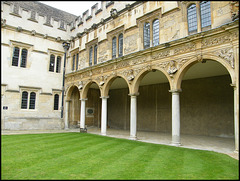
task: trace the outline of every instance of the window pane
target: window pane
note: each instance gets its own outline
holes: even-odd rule
[[[197,5],[193,4],[189,6],[187,10],[188,16],[187,15],[188,19],[188,30],[189,32],[196,31],[197,31],[197,19],[196,10],[196,6]]]
[[[94,48],[94,64],[97,64],[97,45],[95,45]]]
[[[59,95],[57,94],[55,94],[54,99],[54,110],[58,110],[59,102]]]
[[[118,42],[119,40],[119,46],[118,44],[119,52],[118,50],[119,55],[117,56],[121,57],[123,54],[123,34],[120,34],[119,37]]]
[[[35,103],[36,93],[32,92],[30,94],[30,102],[29,109],[35,109]]]
[[[89,51],[89,66],[93,65],[92,64],[92,51],[93,53],[92,46]]]
[[[112,40],[112,58],[116,58],[116,38],[115,36]]]
[[[61,65],[61,57],[59,56],[58,55],[57,59],[56,72],[59,73],[60,73]]]
[[[19,50],[19,48],[18,47],[14,47],[12,61],[12,66],[18,66]]]
[[[145,23],[144,26],[144,30],[143,34],[144,32],[144,38],[143,36],[144,40],[144,48],[146,48],[150,47],[150,23]]]
[[[50,57],[50,62],[49,71],[54,72],[54,68],[55,56],[52,54]]]
[[[78,70],[78,63],[79,57],[79,53],[77,53],[76,58],[76,70]]]
[[[21,109],[27,109],[28,96],[28,92],[24,91],[23,93],[22,91],[22,98]]]
[[[26,67],[27,55],[28,52],[27,49],[23,49],[22,51],[21,58],[21,65],[20,66],[25,68]]]
[[[74,54],[72,61],[72,70],[74,70],[75,64],[75,56]]]
[[[202,29],[204,27],[206,27],[211,25],[211,15],[210,2],[208,1],[203,1],[200,3],[201,19],[201,25]]]
[[[157,19],[153,21],[153,46],[159,45],[159,20]]]

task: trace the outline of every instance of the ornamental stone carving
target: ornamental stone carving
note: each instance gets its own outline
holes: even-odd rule
[[[169,56],[170,54],[170,50],[167,50],[163,51],[159,52],[161,53],[157,53],[152,56],[153,59],[158,59]]]
[[[218,51],[216,51],[216,55],[222,58],[228,62],[233,69],[234,69],[234,64],[233,49],[231,48],[226,48]]]
[[[116,9],[112,8],[110,12],[110,14],[112,18],[116,18],[118,15],[118,13]]]
[[[83,87],[84,86],[82,81],[80,81],[78,87],[79,90],[81,91]]]
[[[1,17],[1,25],[2,27],[6,26],[6,19],[2,19]]]
[[[174,49],[174,55],[176,55],[182,53],[189,52],[190,51],[194,51],[196,48],[196,43],[186,43],[186,44],[178,48]]]
[[[34,37],[36,35],[36,31],[34,30],[32,30],[31,33]]]
[[[22,27],[18,26],[17,29],[18,32],[21,32],[22,31]]]
[[[175,64],[175,61],[173,60],[172,59],[169,63],[169,67],[167,71],[167,72],[170,76],[174,76],[172,75],[175,74],[178,70]]]
[[[208,38],[204,39],[203,38],[202,45],[203,48],[216,45],[222,44],[230,41],[230,36],[228,35],[224,35],[226,36],[221,36],[212,38]]]

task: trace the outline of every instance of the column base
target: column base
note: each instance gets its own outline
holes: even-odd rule
[[[68,130],[70,128],[65,128],[63,129]]]
[[[176,146],[181,146],[181,143],[179,142],[171,142],[171,144],[169,145]]]
[[[234,154],[235,153],[239,154],[239,151],[238,150],[234,150]]]
[[[87,133],[87,128],[80,128],[80,133]]]
[[[129,139],[132,140],[137,140],[137,137],[135,136],[130,136]]]

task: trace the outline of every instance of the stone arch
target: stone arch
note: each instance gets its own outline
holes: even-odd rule
[[[119,77],[124,79],[125,80],[127,84],[129,89],[129,93],[131,93],[131,87],[129,82],[126,78],[126,77],[120,74],[118,74],[110,76],[105,84],[104,83],[103,89],[101,93],[101,96],[105,97],[108,96],[109,90],[111,85],[116,78],[120,78]]]
[[[172,89],[175,90],[180,90],[181,88],[181,86],[182,80],[184,76],[189,69],[190,68],[195,64],[199,62],[207,60],[216,61],[218,62],[226,68],[231,78],[232,82],[232,84],[235,84],[236,78],[235,79],[235,74],[234,70],[229,63],[225,60],[217,56],[209,54],[204,54],[201,59],[200,61],[198,57],[195,57],[186,62],[176,74],[176,77],[175,77]]]
[[[69,86],[66,91],[66,100],[70,100],[72,92],[75,86],[77,88],[79,87],[75,84],[73,84]],[[81,97],[80,91],[79,94]]]
[[[131,94],[137,94],[138,92],[140,83],[144,76],[151,71],[156,70],[158,70],[165,75],[168,80],[170,88],[171,90],[172,84],[172,79],[169,75],[164,69],[160,68],[157,66],[152,66],[151,69],[147,69],[147,70],[145,69],[138,73],[138,74],[135,78],[132,84],[132,89]]]
[[[100,90],[100,91],[102,95],[102,90],[97,81],[95,80],[89,80],[91,81],[86,82],[81,91],[79,92],[81,92],[80,95],[81,99],[86,99],[87,98],[87,94],[90,87],[92,83],[96,83]]]

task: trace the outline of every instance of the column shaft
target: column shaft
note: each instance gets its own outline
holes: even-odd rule
[[[107,98],[109,97],[101,97],[102,99],[102,107],[101,122],[101,133],[102,135],[106,135],[107,125]]]
[[[69,105],[69,101],[64,102],[66,103],[65,112],[65,129],[68,129],[68,117]]]
[[[80,124],[80,128],[85,128],[85,103],[86,99],[81,99],[81,111]]]
[[[179,92],[175,92],[177,91],[173,92],[172,93],[172,144],[178,146],[180,145],[180,103]]]
[[[132,139],[136,139],[137,137],[136,133],[137,131],[137,97],[135,96],[131,96],[131,104],[130,115],[131,113],[130,118],[130,138]]]

